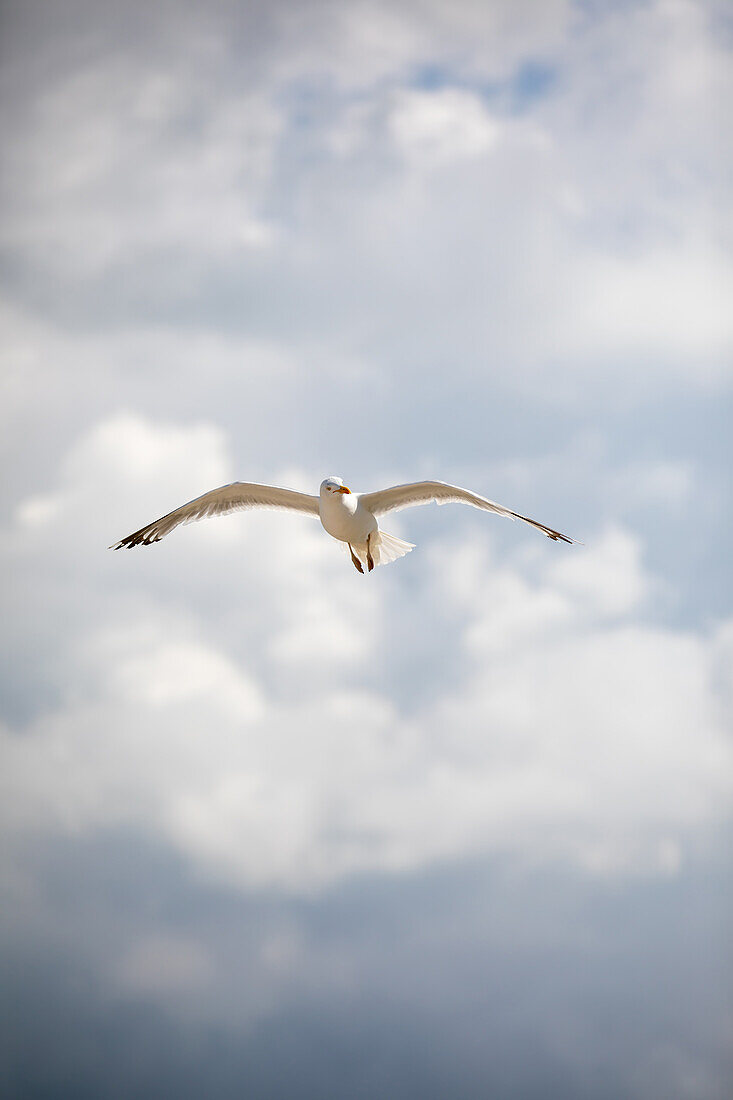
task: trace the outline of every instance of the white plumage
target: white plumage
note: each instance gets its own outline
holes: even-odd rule
[[[114,544],[112,549],[131,548],[159,541],[178,526],[204,518],[255,507],[282,509],[303,513],[319,519],[327,533],[348,546],[354,566],[362,573],[364,564],[370,572],[375,565],[386,564],[409,552],[414,546],[379,529],[377,517],[389,512],[430,503],[463,503],[512,519],[518,519],[538,529],[552,539],[570,543],[576,541],[559,532],[468,490],[438,481],[425,481],[401,485],[365,494],[354,494],[338,477],[329,477],[321,483],[319,497],[283,488],[253,483],[236,482],[213,490],[187,503]]]

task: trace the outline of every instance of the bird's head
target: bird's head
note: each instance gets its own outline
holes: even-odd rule
[[[351,490],[344,484],[342,479],[338,477],[329,477],[322,482],[320,488],[321,497],[332,494],[350,494]]]

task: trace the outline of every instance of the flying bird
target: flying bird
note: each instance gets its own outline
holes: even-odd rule
[[[319,519],[325,531],[335,539],[347,545],[354,565],[360,573],[393,561],[411,551],[415,546],[380,529],[377,518],[390,512],[433,502],[440,504],[462,503],[529,524],[553,540],[574,543],[574,539],[466,489],[438,481],[424,481],[401,485],[364,494],[355,493],[338,477],[328,477],[321,483],[319,497],[284,488],[253,483],[237,482],[217,488],[194,499],[114,544],[110,549],[131,548],[158,542],[178,526],[212,516],[259,507],[300,512]]]

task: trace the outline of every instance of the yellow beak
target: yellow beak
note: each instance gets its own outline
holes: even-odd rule
[[[337,489],[337,492],[345,494],[351,494],[351,490],[347,487],[346,486],[342,486]]]

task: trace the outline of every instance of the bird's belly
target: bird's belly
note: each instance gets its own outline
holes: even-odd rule
[[[342,507],[321,507],[320,516],[322,524],[327,533],[338,540],[351,543],[355,545],[365,545],[368,536],[377,526],[376,521],[372,515],[364,509],[358,509],[354,512]]]

